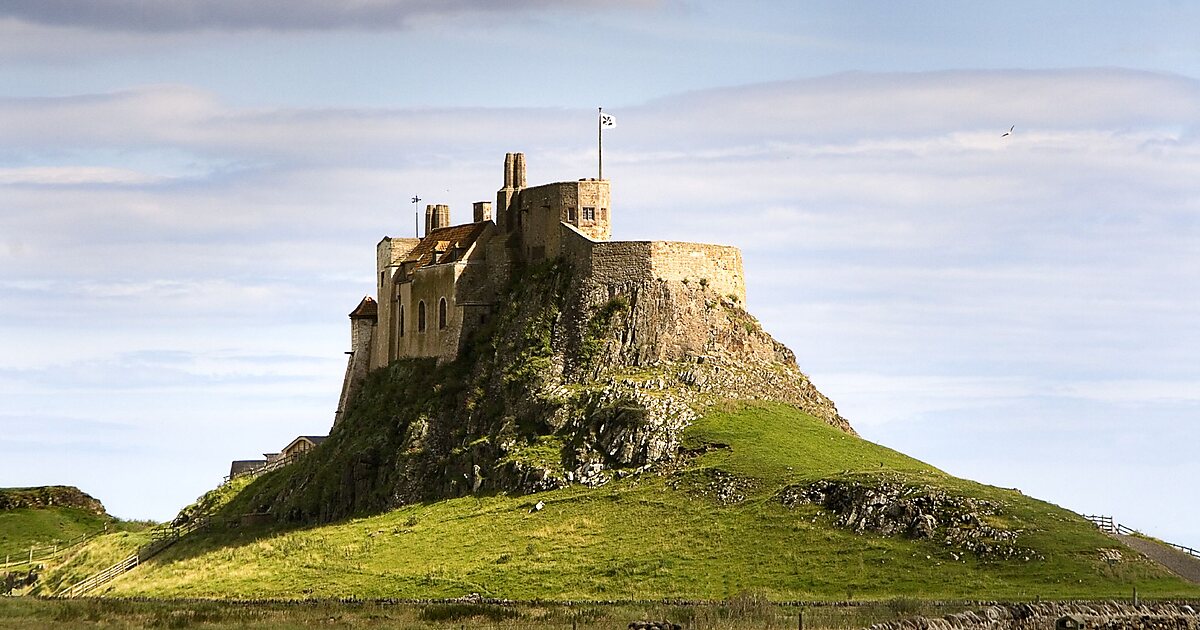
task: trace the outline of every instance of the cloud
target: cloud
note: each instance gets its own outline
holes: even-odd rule
[[[1184,77],[1130,71],[1092,70],[854,74],[697,92],[612,110],[621,125],[605,134],[605,172],[614,185],[614,236],[731,243],[743,249],[751,309],[769,330],[798,353],[799,363],[858,427],[906,449],[905,426],[969,441],[956,422],[1000,433],[1058,421],[1070,430],[1044,432],[1050,450],[1095,416],[1116,417],[1143,403],[1154,422],[1192,431],[1172,409],[1194,406],[1200,311],[1199,137],[1200,83]],[[159,85],[109,93],[54,98],[0,99],[0,325],[6,394],[13,409],[72,417],[83,403],[103,418],[136,417],[140,427],[169,415],[173,430],[199,423],[208,431],[246,431],[237,455],[218,442],[205,447],[210,461],[267,450],[302,418],[308,433],[327,425],[344,367],[347,312],[373,287],[374,245],[383,234],[412,234],[412,196],[450,205],[461,222],[472,202],[493,197],[504,151],[525,150],[531,182],[570,180],[595,174],[595,110],[550,108],[269,108],[234,106],[193,87]],[[283,356],[279,363],[237,358]],[[1013,123],[1016,136],[998,137]]]
[[[250,3],[239,0],[174,0],[170,2],[146,2],[139,0],[92,0],[82,3],[66,0],[0,0],[0,16],[35,24],[127,32],[172,32],[206,30],[242,31],[248,30],[301,31],[339,29],[368,30],[390,30],[410,27],[415,22],[426,19],[467,14],[483,14],[494,16],[561,10],[563,4],[546,0],[510,0],[503,2],[483,0],[259,0]],[[584,0],[571,3],[570,10],[594,10],[602,8],[654,5],[659,2],[640,0]]]

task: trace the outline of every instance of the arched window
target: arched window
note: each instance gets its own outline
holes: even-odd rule
[[[438,325],[439,329],[445,329],[447,326],[447,304],[446,300],[443,296],[439,301],[438,314]]]
[[[424,332],[426,329],[426,312],[425,305],[424,301],[419,301],[418,306],[418,332]]]

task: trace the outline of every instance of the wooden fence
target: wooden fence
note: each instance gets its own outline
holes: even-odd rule
[[[1113,517],[1102,515],[1082,515],[1088,520],[1098,527],[1100,530],[1110,534],[1123,535],[1131,535],[1144,536],[1141,532],[1114,521]],[[1200,550],[1186,546],[1166,541],[1157,541],[1170,547],[1196,558],[1200,558]]]
[[[56,557],[77,546],[108,531],[106,525],[104,528],[93,532],[82,534],[66,541],[44,546],[32,546],[27,553],[23,552],[18,554],[6,554],[0,569],[29,565]]]
[[[139,547],[136,552],[99,572],[64,588],[55,593],[55,597],[79,597],[103,585],[134,568],[175,543],[186,534],[206,528],[210,522],[207,517],[198,517],[182,525],[160,527],[152,530],[151,542]]]

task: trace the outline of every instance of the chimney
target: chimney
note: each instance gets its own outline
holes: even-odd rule
[[[449,227],[451,223],[450,220],[450,210],[448,205],[444,204],[438,204],[435,208],[434,224],[434,229]]]
[[[526,186],[526,169],[524,155],[523,153],[516,153],[514,156],[514,165],[513,169],[514,173],[514,183],[513,187],[517,189],[524,189]]]
[[[435,206],[431,204],[428,204],[425,211],[425,225],[424,236],[428,236],[429,232],[433,229]]]
[[[504,189],[512,189],[514,186],[514,153],[506,153],[504,168]]]
[[[475,223],[492,220],[492,206],[491,202],[483,201],[473,203],[473,219]]]

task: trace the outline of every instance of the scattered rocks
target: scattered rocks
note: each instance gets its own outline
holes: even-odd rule
[[[987,523],[983,517],[1001,514],[1000,506],[989,501],[951,495],[941,488],[909,485],[896,481],[881,480],[863,481],[822,480],[803,486],[790,486],[779,492],[779,499],[787,507],[809,504],[819,505],[834,512],[835,525],[859,532],[871,532],[886,536],[897,536],[941,542],[949,547],[974,553],[977,557],[994,559],[1031,558],[1043,559],[1037,552],[1017,546],[1016,542],[1021,531],[1004,529]]]
[[[712,498],[722,505],[729,505],[744,502],[747,494],[755,488],[755,484],[751,479],[741,478],[719,469],[706,469],[682,474],[667,482],[672,488],[685,491],[694,495]]]
[[[668,621],[632,621],[627,626],[629,630],[682,630],[682,626]]]

